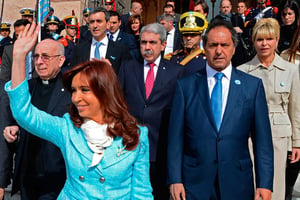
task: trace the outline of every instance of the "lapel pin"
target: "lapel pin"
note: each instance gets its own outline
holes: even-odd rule
[[[236,80],[234,81],[236,85],[240,85],[241,83],[241,81],[240,80]]]
[[[110,56],[114,61],[116,58],[117,57]]]
[[[62,88],[61,91],[64,92],[64,88]]]
[[[121,155],[126,153],[127,152],[125,148],[126,148],[126,145],[123,147],[121,149],[119,145],[118,148],[117,157],[120,157]]]
[[[163,67],[163,71],[164,70],[167,68]]]
[[[285,85],[284,81],[283,83],[282,81],[280,84],[281,87],[284,87]]]

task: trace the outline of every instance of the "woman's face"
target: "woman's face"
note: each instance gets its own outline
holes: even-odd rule
[[[274,55],[275,52],[277,47],[278,41],[275,36],[276,35],[270,35],[272,34],[266,35],[260,35],[258,34],[255,39],[254,42],[254,46],[257,52],[257,54],[259,57],[263,57],[266,58],[270,56]]]
[[[281,14],[281,18],[283,23],[285,24],[283,25],[292,25],[295,21],[295,13],[292,9],[288,8],[287,8],[283,10]]]
[[[135,19],[133,24],[131,24],[131,28],[133,32],[135,32],[139,31],[140,25],[140,21],[137,19]]]
[[[74,77],[72,81],[72,103],[74,104],[78,111],[79,115],[83,118],[91,119],[92,120],[98,123],[103,123],[103,114],[102,112],[100,103],[96,96],[92,91],[89,85],[86,75],[81,73],[77,73]]]

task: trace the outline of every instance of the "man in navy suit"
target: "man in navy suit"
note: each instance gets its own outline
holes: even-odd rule
[[[141,48],[140,48],[142,56],[144,59],[142,64],[134,60],[122,64],[119,74],[119,78],[126,100],[128,104],[130,113],[137,119],[139,123],[146,126],[149,130],[150,160],[150,179],[153,189],[154,199],[169,199],[168,189],[166,185],[166,170],[165,166],[166,162],[166,137],[172,98],[175,89],[176,81],[182,74],[183,68],[178,65],[165,60],[161,57],[161,53],[164,49],[166,44],[166,31],[163,26],[157,23],[144,26],[141,31]]]
[[[92,40],[85,41],[79,44],[73,49],[70,64],[71,67],[75,66],[80,63],[86,61],[94,59],[100,59],[109,63],[114,69],[118,73],[122,61],[131,58],[128,49],[122,45],[109,40],[106,34],[107,27],[107,23],[109,20],[109,15],[108,10],[107,12],[105,8],[99,7],[89,12],[89,28],[93,37],[92,36]]]
[[[203,41],[207,59],[206,67],[198,73],[192,75],[178,81],[176,91],[174,96],[170,119],[168,141],[168,175],[167,180],[170,185],[170,191],[174,200],[184,199],[215,200],[225,199],[236,200],[256,200],[260,197],[264,200],[270,200],[271,196],[273,177],[273,150],[270,125],[264,88],[261,80],[235,69],[231,64],[231,59],[237,44],[237,36],[231,24],[222,20],[214,20],[206,31]],[[254,156],[256,191],[254,189],[252,166],[248,145],[249,136],[252,140]]]
[[[110,17],[110,18],[108,22],[108,31],[107,35],[109,39],[113,41],[121,44],[127,47],[131,56],[136,59],[139,60],[141,59],[140,53],[137,47],[137,44],[134,36],[131,34],[126,33],[120,30],[120,28],[121,22],[119,13],[115,11],[109,11]]]

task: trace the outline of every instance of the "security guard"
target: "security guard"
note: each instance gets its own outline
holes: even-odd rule
[[[85,23],[85,25],[82,25],[80,28],[80,36],[79,41],[80,43],[84,41],[92,39],[92,36],[89,30],[89,14],[92,9],[90,8],[85,8],[83,11],[83,16]]]
[[[0,24],[0,33],[2,40],[1,38],[0,45],[0,58],[2,58],[2,56],[4,49],[5,46],[12,44],[12,38],[10,36],[10,30],[11,24],[7,22],[4,22]],[[1,64],[1,59],[0,62]]]
[[[183,49],[177,50],[172,53],[165,55],[165,59],[169,60],[172,62],[177,63],[185,67],[185,75],[188,75],[197,71],[205,65],[205,56],[204,58],[205,53],[202,47],[201,39],[201,35],[206,28],[208,27],[208,23],[205,16],[202,14],[197,12],[189,11],[190,12],[183,13],[180,17],[179,26],[179,30],[182,35]]]
[[[58,40],[61,44],[62,43],[65,48],[65,58],[66,58],[64,66],[68,66],[71,58],[72,51],[76,44],[78,44],[79,36],[80,35],[79,28],[78,18],[75,16],[68,16],[63,19],[63,22],[65,26],[65,30],[66,34],[65,37],[62,38]]]
[[[31,8],[23,8],[19,11],[21,15],[22,20],[23,19],[28,19],[30,23],[32,23],[34,19],[34,16],[35,10]]]

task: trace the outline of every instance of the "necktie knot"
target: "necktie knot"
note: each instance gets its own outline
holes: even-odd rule
[[[99,48],[102,44],[102,42],[97,42],[96,44],[96,48]]]
[[[152,70],[155,65],[155,63],[148,63],[147,65],[149,66],[151,70]]]
[[[112,40],[114,39],[113,35],[111,34],[110,33],[109,39]]]
[[[224,75],[222,72],[218,72],[220,73],[216,73],[214,76],[218,82],[219,81],[222,80],[222,79]]]

